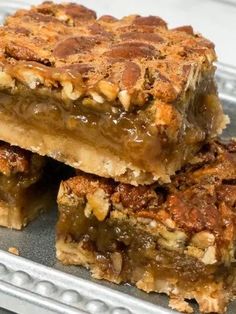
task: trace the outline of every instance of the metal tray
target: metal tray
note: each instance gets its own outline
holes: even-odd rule
[[[168,300],[166,296],[153,293],[146,294],[129,285],[117,285],[102,281],[91,279],[88,271],[81,267],[63,266],[55,259],[55,232],[54,228],[57,217],[56,209],[42,215],[21,232],[0,228],[0,307],[19,313],[32,314],[33,312],[41,314],[58,313],[125,314],[169,314],[178,312],[168,309]],[[218,64],[217,78],[220,95],[226,112],[231,117],[231,123],[223,136],[236,136],[236,68]],[[6,14],[16,9],[19,4],[22,8],[28,4],[24,1],[10,2],[0,0],[0,20]],[[19,248],[20,256],[15,256],[7,252],[8,248],[13,246]],[[227,314],[236,314],[236,301],[230,305]]]

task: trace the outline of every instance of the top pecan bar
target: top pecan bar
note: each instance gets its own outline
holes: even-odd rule
[[[172,174],[190,159],[204,143],[221,132],[227,122],[218,99],[214,78],[215,68],[213,64],[216,58],[213,44],[195,32],[190,26],[168,29],[166,22],[156,16],[142,17],[136,14],[119,20],[108,15],[97,18],[95,12],[77,4],[56,4],[46,2],[29,10],[20,10],[14,15],[7,18],[4,26],[0,28],[0,117],[2,125],[0,132],[0,139],[43,155],[47,155],[87,172],[133,184],[148,184],[158,180],[167,182]]]

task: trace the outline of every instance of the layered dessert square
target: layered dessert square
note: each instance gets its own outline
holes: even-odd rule
[[[38,155],[10,145],[0,141],[0,226],[17,229],[22,229],[30,221],[36,217],[42,210],[46,210],[52,207],[54,193],[50,187],[48,178],[45,174],[46,164],[46,158]]]
[[[170,29],[164,20],[156,16],[143,17],[138,15],[129,16],[119,19],[107,15],[97,18],[95,12],[80,5],[72,4],[54,4],[48,1],[43,4],[27,10],[20,10],[14,15],[7,18],[4,26],[0,28],[0,117],[1,121],[0,138],[6,141],[42,155],[47,155],[83,171],[134,185],[152,183],[156,181],[168,182],[171,175],[195,155],[203,144],[221,132],[227,122],[218,97],[214,79],[215,68],[213,64],[216,58],[213,44],[188,26]]]
[[[226,143],[214,141],[203,147],[193,160],[172,178],[172,182],[165,185],[141,186],[137,187],[121,183],[116,183],[112,180],[99,178],[91,175],[81,174],[61,183],[58,200],[60,214],[57,226],[57,240],[56,245],[57,257],[64,265],[81,265],[91,270],[92,276],[99,279],[104,279],[117,283],[130,283],[147,292],[153,291],[170,295],[170,307],[182,312],[193,313],[193,309],[187,300],[195,299],[199,305],[201,313],[225,313],[229,301],[235,297],[235,266],[236,214],[235,210],[236,200],[236,141]]]

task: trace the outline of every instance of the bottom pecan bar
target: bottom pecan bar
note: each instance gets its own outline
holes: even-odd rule
[[[53,194],[55,197],[55,193],[53,193],[52,184],[49,184],[47,175],[44,173],[47,166],[46,158],[40,156],[0,141],[0,226],[17,229],[21,229],[28,224],[27,223],[33,219],[43,210],[50,208],[53,203]]]
[[[170,307],[183,312],[192,313],[193,309],[186,300],[194,299],[198,302],[201,313],[224,313],[229,301],[234,298],[236,274],[234,264],[235,259],[236,221],[235,211],[236,201],[236,142],[224,143],[215,141],[206,145],[193,161],[172,178],[171,183],[164,186],[141,186],[135,187],[88,175],[79,175],[61,183],[58,198],[60,215],[57,227],[57,257],[65,264],[83,265],[91,270],[93,277],[107,280],[117,283],[128,282],[147,292],[155,291],[168,294],[170,298]]]

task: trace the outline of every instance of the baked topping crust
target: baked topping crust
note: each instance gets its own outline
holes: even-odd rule
[[[3,71],[0,75],[0,86],[6,86],[15,92],[17,88],[16,80],[33,89],[53,88],[54,91],[59,91],[59,98],[74,100],[81,98],[91,98],[101,104],[106,101],[121,104],[126,111],[135,106],[142,106],[148,103],[151,99],[168,103],[172,103],[183,97],[188,88],[194,88],[201,77],[212,68],[212,63],[216,58],[213,44],[199,34],[194,33],[190,26],[185,26],[173,29],[168,29],[166,22],[159,17],[153,16],[143,17],[136,15],[128,16],[119,20],[109,16],[103,16],[97,19],[94,12],[80,5],[72,4],[54,4],[50,1],[36,7],[32,7],[30,10],[20,10],[14,15],[7,18],[4,26],[0,28],[1,41],[0,46],[0,59]]]

